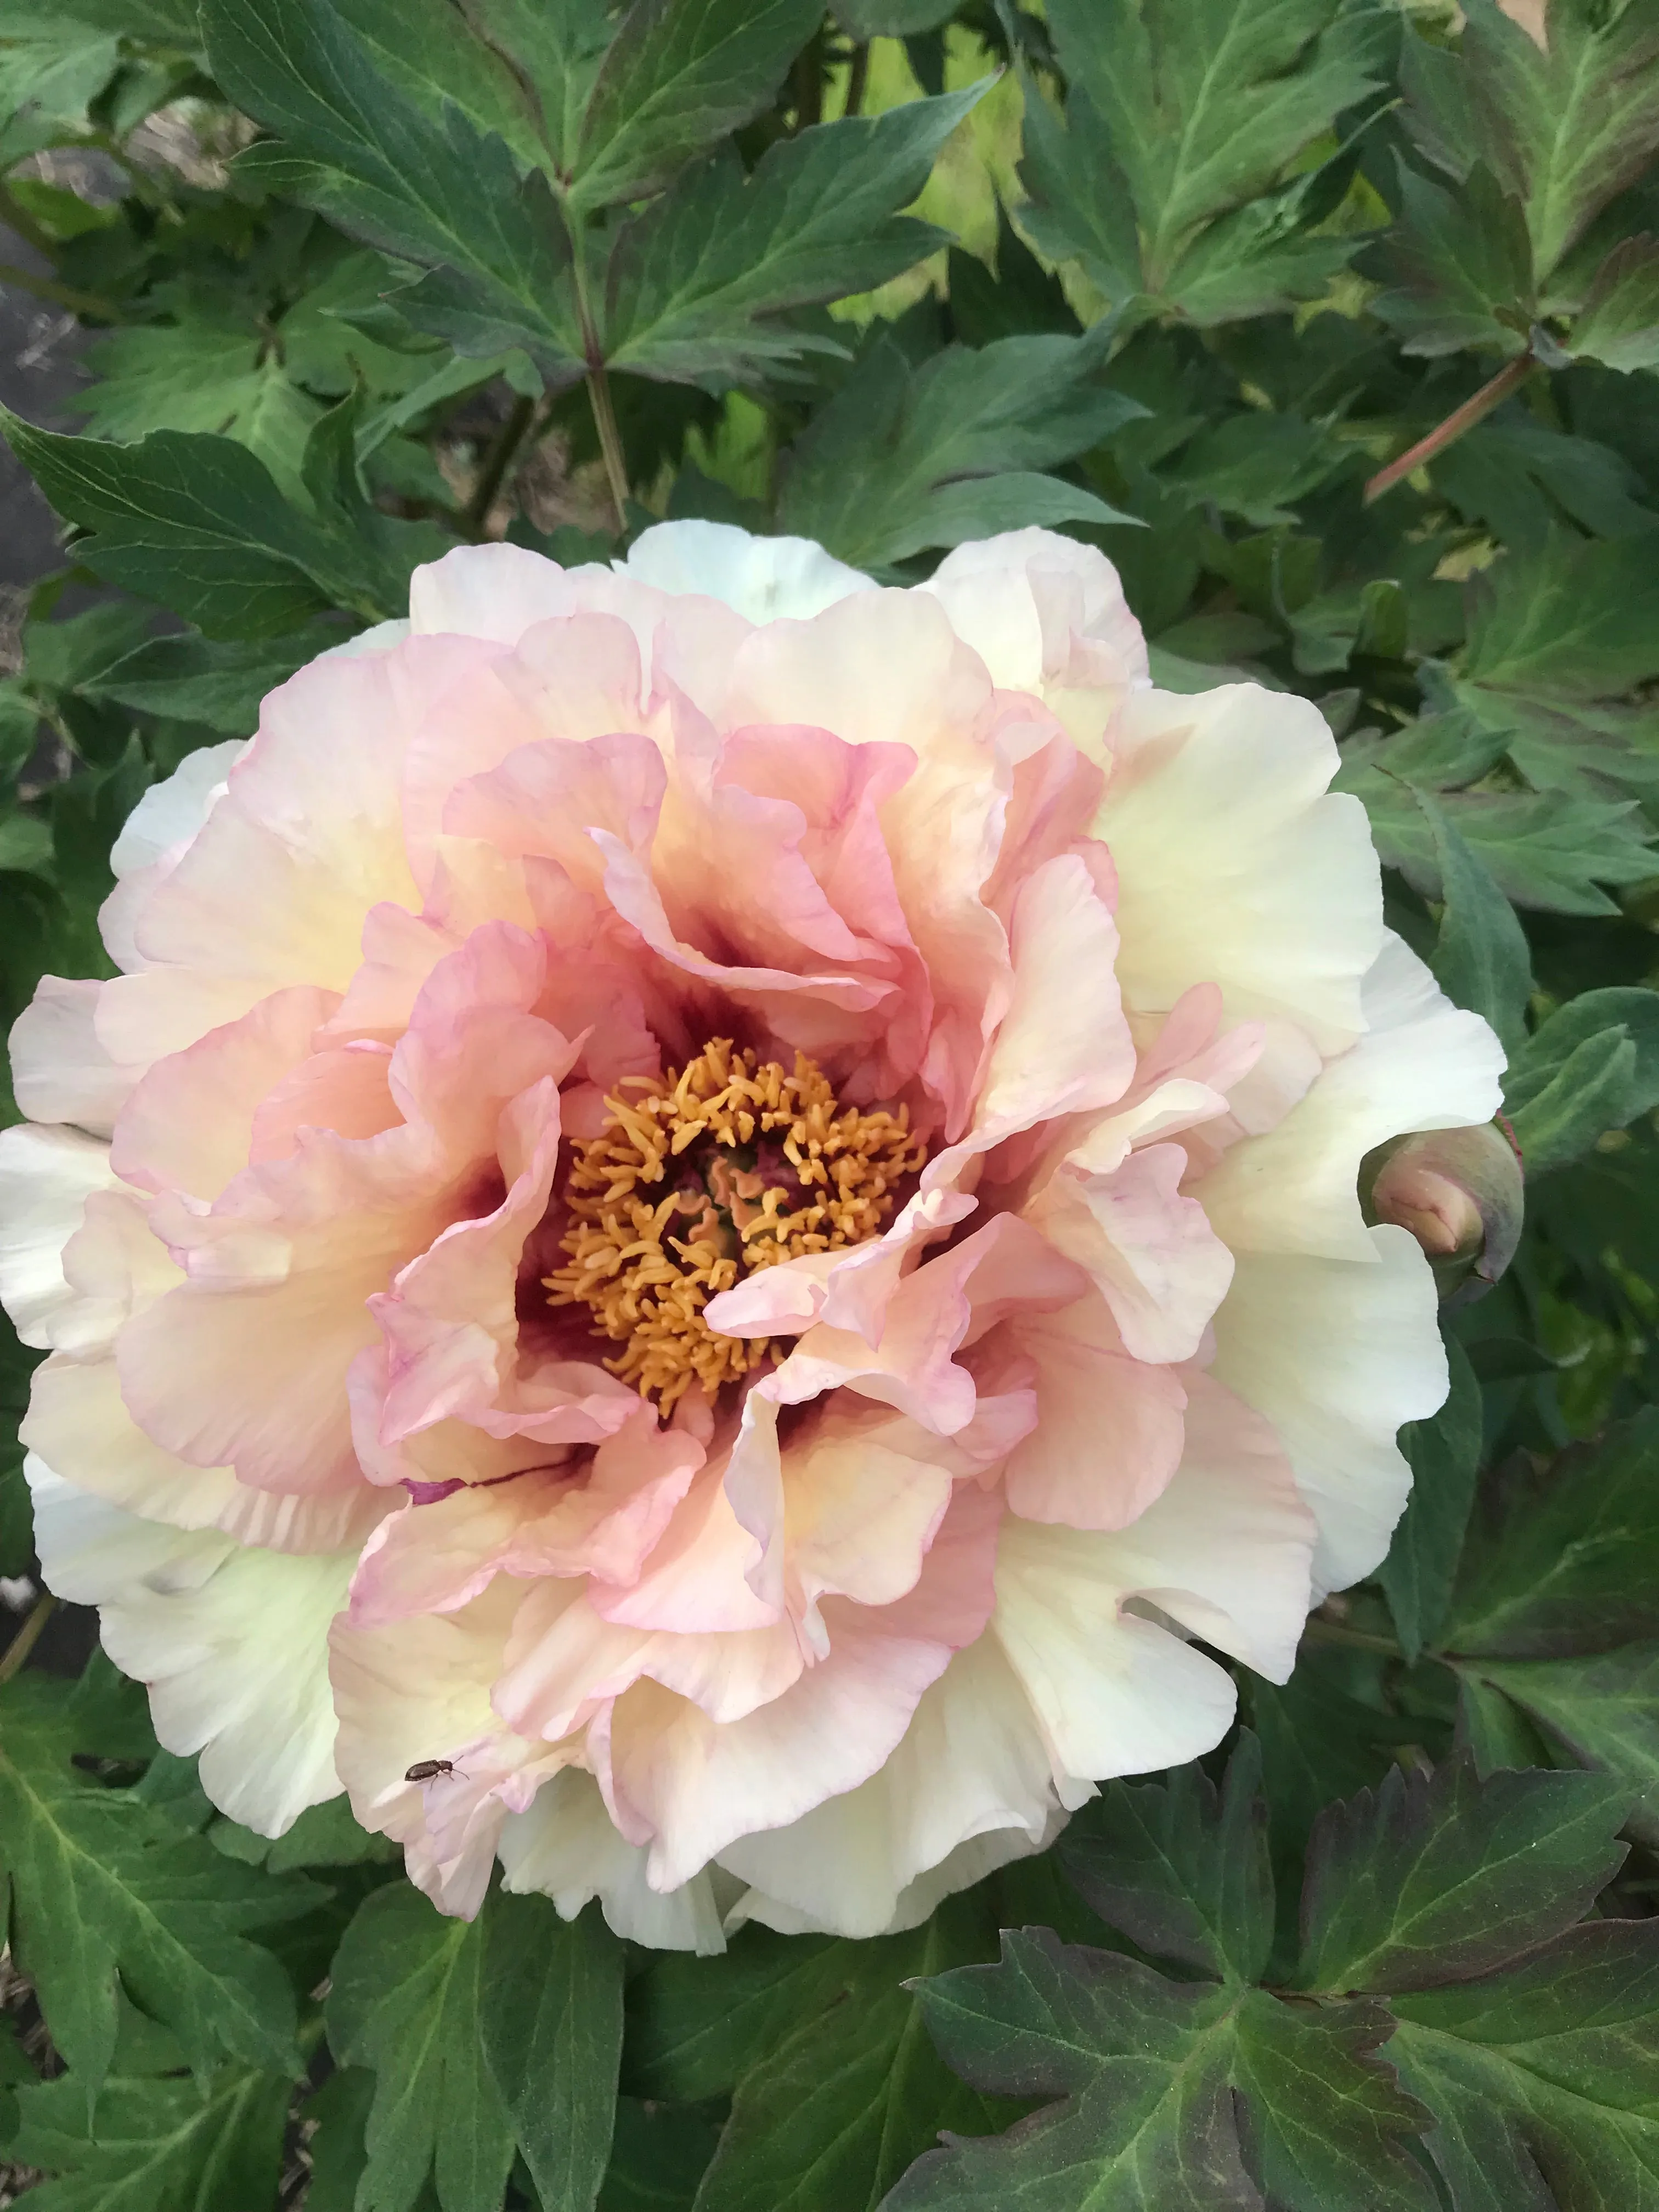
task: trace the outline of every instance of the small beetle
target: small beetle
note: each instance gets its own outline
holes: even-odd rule
[[[408,1768],[404,1781],[413,1784],[422,1784],[440,1777],[451,1775],[453,1771],[453,1762],[446,1759],[417,1761]]]

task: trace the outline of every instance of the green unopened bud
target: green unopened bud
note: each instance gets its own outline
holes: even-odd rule
[[[1369,1174],[1368,1219],[1402,1226],[1415,1237],[1434,1267],[1442,1299],[1463,1304],[1480,1296],[1504,1274],[1518,1245],[1523,1218],[1522,1170],[1518,1150],[1506,1128],[1496,1123],[1409,1135],[1368,1157],[1360,1181],[1364,1194]]]

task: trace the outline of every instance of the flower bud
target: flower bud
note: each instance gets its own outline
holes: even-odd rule
[[[1433,1266],[1443,1297],[1462,1304],[1482,1294],[1504,1274],[1518,1245],[1523,1218],[1522,1169],[1519,1150],[1507,1127],[1496,1121],[1485,1125],[1409,1135],[1371,1155],[1365,1164],[1371,1173],[1367,1218],[1374,1223],[1392,1223],[1411,1231]]]

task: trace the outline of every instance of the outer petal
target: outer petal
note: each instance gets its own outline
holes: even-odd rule
[[[107,1145],[69,1128],[22,1125],[0,1132],[0,1298],[24,1343],[44,1350],[55,1343],[57,1325],[67,1318],[76,1297],[63,1271],[63,1250],[83,1218],[88,1196],[114,1183]]]
[[[112,845],[109,861],[117,883],[100,913],[100,928],[108,951],[121,969],[131,971],[145,964],[133,934],[148,901],[204,824],[210,810],[226,790],[228,770],[246,747],[246,739],[233,739],[188,753],[171,775],[145,791]]]
[[[574,1918],[590,1899],[599,1898],[606,1923],[618,1936],[652,1948],[713,1954],[725,1951],[726,1940],[709,1873],[700,1874],[666,1895],[652,1889],[647,1878],[647,1852],[617,1833],[593,1777],[576,1768],[567,1768],[543,1784],[527,1811],[507,1816],[498,1841],[506,1891],[548,1894],[562,1918]]]
[[[228,1468],[197,1468],[165,1451],[137,1426],[124,1402],[113,1360],[59,1358],[45,1362],[33,1377],[30,1408],[21,1428],[23,1441],[54,1474],[109,1504],[180,1529],[218,1531],[245,1545],[277,1552],[312,1553],[355,1551],[387,1510],[385,1496],[366,1486],[313,1498],[259,1491],[240,1482]]]
[[[1409,1491],[1410,1472],[1395,1439],[1401,1424],[1431,1415],[1446,1397],[1448,1377],[1431,1268],[1413,1239],[1404,1229],[1384,1225],[1368,1231],[1375,1258],[1365,1263],[1279,1255],[1241,1256],[1232,1290],[1217,1316],[1214,1375],[1273,1422],[1320,1529],[1313,1568],[1314,1595],[1351,1583],[1379,1565]]]
[[[1116,760],[1096,825],[1119,872],[1118,924],[1124,945],[1119,970],[1127,1004],[1136,1012],[1168,1011],[1191,985],[1218,982],[1229,1019],[1280,1016],[1303,1026],[1326,1054],[1349,1046],[1364,1028],[1359,987],[1383,945],[1380,869],[1360,801],[1326,792],[1339,758],[1324,718],[1309,702],[1253,685],[1229,685],[1195,697],[1149,691],[1130,696],[1111,727]]]
[[[471,1918],[481,1905],[507,1814],[525,1810],[540,1784],[570,1761],[576,1748],[526,1742],[505,1729],[489,1705],[489,1692],[520,1591],[500,1582],[459,1613],[407,1620],[363,1632],[337,1620],[331,1634],[331,1673],[340,1722],[337,1763],[360,1823],[404,1843],[409,1875],[443,1911]],[[419,1761],[452,1759],[455,1772],[423,1784],[406,1782],[406,1770]]]
[[[1357,1195],[1357,1172],[1363,1156],[1391,1135],[1489,1121],[1501,1103],[1502,1047],[1480,1017],[1455,1007],[1436,987],[1429,970],[1391,933],[1364,986],[1367,1030],[1349,1050],[1328,1064],[1300,1103],[1272,1130],[1233,1146],[1195,1190],[1217,1231],[1234,1251],[1298,1253],[1369,1261],[1372,1250]]]
[[[878,1771],[901,1740],[923,1692],[944,1670],[952,1652],[975,1640],[990,1608],[989,1568],[1000,1502],[963,1485],[932,1549],[921,1582],[908,1597],[885,1608],[857,1608],[835,1599],[825,1602],[830,1655],[805,1671],[790,1692],[736,1722],[718,1726],[695,1705],[644,1680],[618,1702],[613,1723],[609,1796],[623,1832],[651,1842],[652,1886],[672,1891],[743,1835],[785,1825]]]
[[[295,1556],[241,1547],[222,1535],[167,1529],[123,1513],[65,1485],[37,1461],[27,1462],[43,1570],[50,1586],[73,1601],[98,1605],[105,1647],[121,1670],[149,1685],[154,1724],[163,1747],[183,1757],[199,1753],[202,1785],[222,1811],[263,1835],[282,1834],[307,1807],[338,1794],[332,1756],[336,1729],[327,1678],[328,1624],[344,1601],[354,1554]]]
[[[15,1097],[21,1111],[38,1123],[67,1122],[108,1137],[139,1068],[118,1064],[100,1037],[94,1022],[105,986],[94,981],[73,981],[47,975],[41,979],[32,1001],[15,1022],[9,1038]]]
[[[939,599],[959,635],[981,655],[999,687],[1036,693],[1058,709],[1079,744],[1094,750],[1109,714],[1129,690],[1146,684],[1148,662],[1144,635],[1127,606],[1116,570],[1099,551],[1038,527],[960,546],[948,555],[923,590]]]
[[[1230,1677],[1164,1628],[1125,1608],[1131,1600],[1157,1610],[1263,1672],[1281,1679],[1288,1674],[1307,1609],[1313,1524],[1270,1428],[1200,1373],[1192,1375],[1184,1459],[1170,1485],[1136,1522],[1113,1535],[1006,1521],[999,1553],[994,1630],[1030,1698],[1063,1790],[1066,1776],[1096,1779],[1178,1764],[1214,1746],[1231,1721],[1235,1695]]]
[[[787,537],[756,537],[732,525],[688,519],[658,525],[643,532],[623,560],[612,564],[622,574],[672,594],[715,599],[757,625],[779,618],[808,618],[846,598],[878,588],[872,580],[836,560],[812,540]]]
[[[879,1771],[857,1788],[830,1800],[786,1827],[743,1836],[721,1852],[719,1864],[754,1886],[742,1915],[787,1930],[825,1929],[852,1938],[875,1936],[924,1918],[934,1902],[924,1878],[976,1839],[981,1846],[971,1869],[963,1867],[951,1888],[1044,1845],[1059,1810],[1048,1759],[1023,1692],[996,1640],[988,1635],[958,1654],[923,1696],[903,1740]]]

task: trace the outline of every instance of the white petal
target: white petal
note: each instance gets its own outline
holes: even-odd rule
[[[245,750],[249,740],[234,738],[188,753],[170,776],[146,789],[111,848],[110,866],[118,880],[151,866],[190,842],[199,830],[217,798],[223,793],[230,767]]]
[[[81,1223],[88,1195],[113,1184],[106,1144],[64,1127],[37,1127],[26,1123],[0,1132],[0,1298],[25,1345],[48,1349],[56,1340],[58,1325],[67,1322],[77,1301],[61,1265],[64,1248]]]
[[[738,1913],[775,1927],[824,1929],[854,1938],[874,1936],[926,1917],[933,1899],[915,1911],[925,1890],[941,1896],[1010,1859],[1042,1848],[1059,1814],[1047,1754],[1023,1692],[995,1639],[986,1637],[955,1656],[943,1676],[924,1694],[904,1739],[881,1770],[860,1787],[830,1800],[787,1827],[747,1835],[721,1852],[719,1864],[754,1887]]]
[[[9,1041],[15,1096],[22,1114],[40,1123],[70,1123],[108,1138],[138,1071],[119,1066],[95,1033],[94,1017],[104,987],[95,980],[71,980],[43,975],[33,999],[12,1026]]]
[[[1149,690],[1129,696],[1109,732],[1116,757],[1095,829],[1111,850],[1119,877],[1120,977],[1127,1005],[1136,1012],[1169,1011],[1189,986],[1212,980],[1220,985],[1229,1020],[1282,1016],[1305,1029],[1324,1054],[1344,1049],[1364,1030],[1359,987],[1383,945],[1380,870],[1362,803],[1327,789],[1338,764],[1337,748],[1318,709],[1301,699],[1243,684],[1189,697]]]
[[[321,659],[355,658],[388,651],[411,635],[411,623],[408,618],[396,618],[375,624],[341,643],[328,648],[316,658]]]
[[[456,548],[436,562],[415,568],[410,581],[410,625],[412,635],[456,634],[513,645],[536,623],[570,610],[563,580],[567,572],[553,562],[528,550],[501,542]]]
[[[386,1492],[364,1484],[357,1490],[306,1498],[255,1489],[239,1481],[230,1469],[191,1466],[163,1449],[137,1426],[122,1398],[114,1360],[55,1358],[36,1370],[21,1437],[40,1461],[64,1480],[115,1506],[180,1529],[216,1531],[244,1544],[283,1552],[322,1553],[359,1547],[392,1503]]]
[[[1201,1373],[1188,1373],[1188,1440],[1181,1466],[1165,1490],[1133,1525],[1110,1534],[1006,1520],[999,1552],[994,1630],[1024,1686],[1053,1757],[1057,1782],[1075,1775],[1095,1780],[1178,1764],[1214,1746],[1230,1722],[1235,1698],[1231,1678],[1176,1635],[1126,1606],[1150,1607],[1277,1680],[1288,1675],[1309,1602],[1309,1563],[1315,1530],[1271,1428]]]
[[[506,1890],[549,1895],[562,1917],[572,1920],[592,1899],[599,1897],[606,1923],[617,1936],[653,1948],[714,1954],[726,1949],[725,1938],[709,1875],[702,1872],[676,1891],[663,1894],[650,1888],[647,1878],[647,1850],[626,1841],[615,1828],[593,1777],[578,1769],[568,1768],[543,1784],[527,1811],[507,1816],[498,1842]]]
[[[1217,1231],[1235,1252],[1299,1252],[1369,1261],[1372,1249],[1357,1195],[1358,1163],[1374,1146],[1397,1134],[1488,1122],[1501,1104],[1502,1047],[1480,1016],[1458,1009],[1437,989],[1427,968],[1392,933],[1363,986],[1367,1031],[1352,1048],[1328,1064],[1306,1095],[1274,1128],[1233,1146],[1194,1191]]]
[[[221,1535],[165,1528],[128,1515],[69,1486],[33,1460],[28,1463],[43,1571],[51,1587],[76,1601],[99,1605],[103,1644],[118,1668],[149,1686],[154,1724],[162,1746],[182,1757],[199,1753],[202,1786],[220,1810],[262,1835],[282,1834],[306,1808],[339,1793],[332,1757],[337,1727],[327,1671],[329,1625],[343,1604],[356,1554],[294,1555],[244,1547]]]
[[[981,654],[998,686],[1046,695],[1052,684],[1071,678],[1109,687],[1118,696],[1146,678],[1148,656],[1140,628],[1128,609],[1116,569],[1101,552],[1041,528],[1030,528],[959,546],[947,556],[923,590],[941,600],[958,635]],[[1073,667],[1080,647],[1088,659],[1085,667]]]
[[[1404,1229],[1384,1225],[1368,1231],[1373,1257],[1364,1262],[1279,1255],[1241,1255],[1231,1291],[1217,1315],[1214,1375],[1268,1418],[1284,1443],[1298,1487],[1320,1524],[1313,1570],[1316,1598],[1370,1573],[1382,1560],[1409,1491],[1410,1472],[1395,1439],[1401,1424],[1430,1416],[1444,1400],[1449,1382],[1432,1272],[1413,1238]]]
[[[717,599],[757,625],[779,618],[806,619],[852,594],[877,588],[872,580],[836,561],[812,540],[789,537],[757,537],[732,525],[688,519],[658,525],[642,532],[624,560],[613,564],[620,573],[674,595],[696,595]]]

